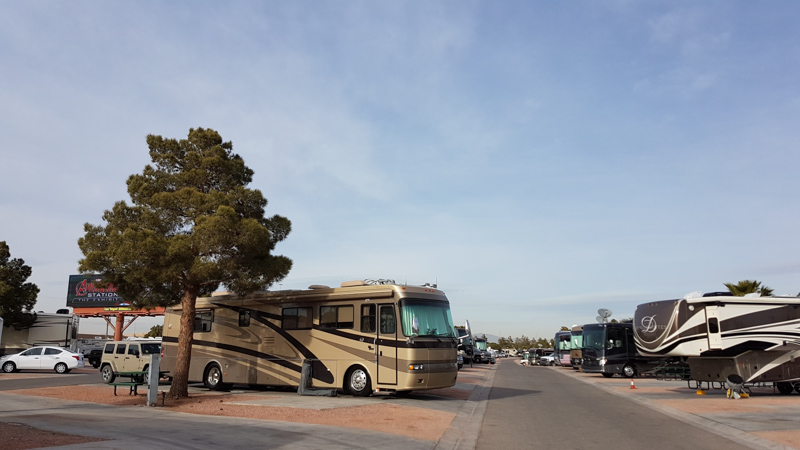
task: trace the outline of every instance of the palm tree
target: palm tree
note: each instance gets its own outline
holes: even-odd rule
[[[750,293],[758,293],[762,296],[771,296],[774,290],[764,285],[760,282],[756,280],[741,280],[737,284],[729,283],[724,283],[724,284],[734,296],[743,296]]]

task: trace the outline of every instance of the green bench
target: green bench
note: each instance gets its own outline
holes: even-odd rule
[[[114,387],[114,395],[117,396],[117,386],[127,386],[130,388],[129,395],[133,394],[134,395],[138,395],[138,385],[143,385],[146,383],[135,381],[128,382],[113,382],[108,384]]]

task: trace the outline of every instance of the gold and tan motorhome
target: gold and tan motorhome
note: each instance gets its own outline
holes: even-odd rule
[[[299,387],[303,362],[311,363],[311,388],[341,389],[348,394],[366,396],[377,390],[405,392],[450,387],[455,384],[457,375],[457,342],[448,300],[443,292],[431,286],[397,285],[389,279],[375,282],[356,281],[342,283],[342,287],[312,286],[307,290],[291,290],[259,292],[244,296],[222,293],[197,299],[189,380],[203,383],[210,389],[224,389],[234,384],[285,386]],[[180,306],[166,309],[162,346],[162,370],[174,371],[181,312]]]

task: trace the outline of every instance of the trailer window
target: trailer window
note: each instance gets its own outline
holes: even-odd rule
[[[361,310],[361,332],[368,333],[374,333],[376,330],[376,305],[372,304],[368,304],[366,305],[362,305]]]
[[[719,333],[719,326],[718,319],[715,317],[708,319],[708,329],[709,333]]]
[[[213,311],[200,311],[195,313],[195,318],[194,323],[193,332],[210,332],[213,319]]]
[[[311,329],[313,324],[312,309],[311,307],[299,307],[295,308],[284,308],[282,314],[282,327],[287,330],[298,329]]]
[[[320,306],[320,327],[327,328],[347,328],[352,329],[354,325],[354,307],[349,305],[347,306]]]

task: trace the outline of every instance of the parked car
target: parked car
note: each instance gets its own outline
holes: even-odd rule
[[[11,373],[23,370],[53,370],[57,373],[67,373],[76,368],[84,368],[84,356],[59,347],[46,346],[29,348],[19,353],[0,357],[0,366],[5,373]]]
[[[151,354],[161,353],[161,339],[156,340],[140,341],[135,340],[110,342],[104,346],[100,370],[103,381],[111,384],[120,372],[133,372],[146,371],[149,367]]]
[[[496,362],[496,353],[494,350],[490,349],[486,351],[486,360],[485,362],[489,364],[495,364]]]

